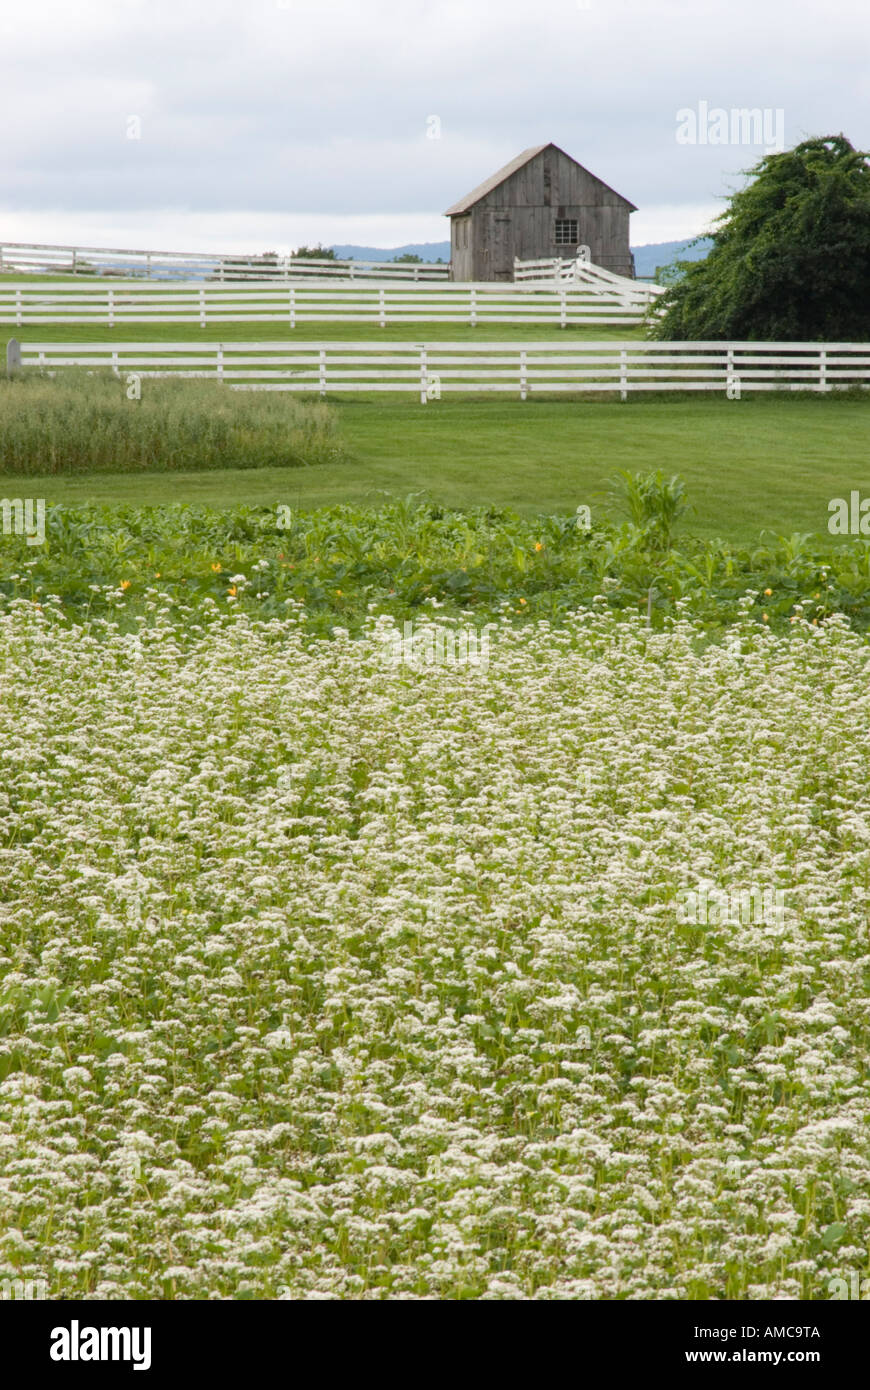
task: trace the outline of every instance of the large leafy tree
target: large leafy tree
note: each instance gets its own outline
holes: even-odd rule
[[[681,264],[681,275],[657,304],[665,312],[651,322],[652,336],[665,339],[828,340],[870,341],[870,156],[855,149],[843,135],[807,139],[791,150],[767,155],[750,172],[752,181],[732,197],[729,207],[717,218],[712,234],[713,245],[706,260]]]

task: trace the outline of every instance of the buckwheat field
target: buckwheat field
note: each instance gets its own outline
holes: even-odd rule
[[[839,616],[817,627],[799,618],[785,637],[742,619],[715,644],[679,617],[662,633],[593,605],[564,624],[493,627],[486,661],[424,665],[388,660],[388,620],[371,620],[363,636],[307,637],[301,615],[265,622],[206,603],[180,621],[155,588],[134,632],[114,617],[70,624],[55,604],[12,601],[0,617],[0,810],[5,833],[0,861],[0,1278],[44,1280],[51,1298],[826,1299],[831,1278],[867,1273],[870,807],[870,648]],[[781,894],[777,913],[686,912],[689,894]]]

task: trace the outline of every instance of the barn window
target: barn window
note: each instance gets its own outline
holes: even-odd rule
[[[578,225],[578,219],[559,219],[555,220],[555,245],[575,245],[579,242]]]

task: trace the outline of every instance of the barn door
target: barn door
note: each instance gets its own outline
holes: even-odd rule
[[[494,212],[491,225],[491,239],[492,253],[490,259],[490,277],[495,280],[513,280],[514,268],[514,246],[513,223],[510,214]]]

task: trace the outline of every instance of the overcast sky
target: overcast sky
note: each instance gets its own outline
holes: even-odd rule
[[[551,139],[639,207],[631,219],[633,245],[700,233],[747,168],[765,153],[764,143],[700,143],[713,130],[702,110],[766,109],[771,145],[780,110],[786,146],[810,135],[844,132],[860,148],[870,146],[870,10],[863,0],[603,0],[360,0],[0,0],[0,239],[180,250],[287,250],[303,241],[388,246],[448,237],[444,209],[517,153]],[[687,110],[697,113],[696,143],[681,143],[676,135]]]

